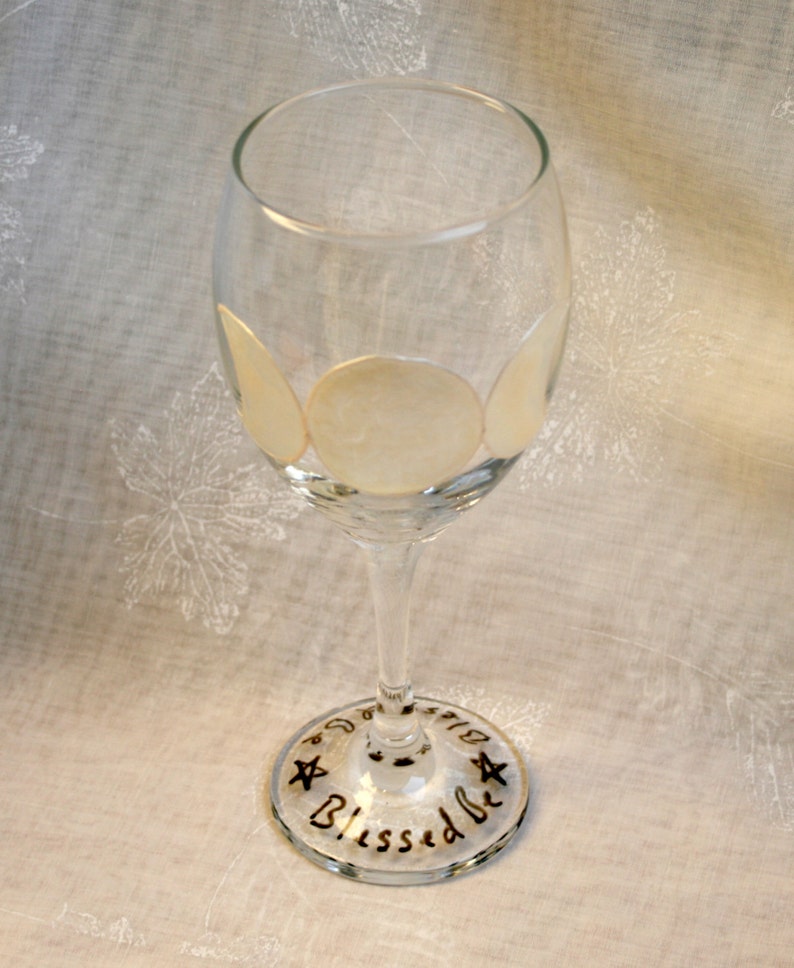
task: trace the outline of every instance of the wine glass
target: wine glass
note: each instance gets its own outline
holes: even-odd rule
[[[398,78],[347,82],[306,93],[271,107],[247,126],[235,145],[217,227],[213,273],[217,328],[225,370],[246,429],[287,485],[349,535],[366,553],[377,622],[377,694],[322,712],[287,741],[272,770],[269,801],[282,831],[303,854],[330,871],[380,884],[422,883],[462,873],[488,860],[511,839],[524,817],[529,795],[526,766],[511,740],[481,715],[452,703],[414,696],[409,673],[408,611],[413,570],[422,547],[502,481],[538,431],[561,364],[570,300],[570,270],[565,216],[544,135],[530,119],[505,102],[462,87],[427,80]],[[498,640],[486,650],[497,660]]]

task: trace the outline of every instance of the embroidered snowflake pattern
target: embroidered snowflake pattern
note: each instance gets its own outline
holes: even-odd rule
[[[16,125],[0,126],[0,183],[28,178],[28,167],[34,164],[44,149],[42,145],[29,137],[19,133]]]
[[[355,75],[380,76],[391,74],[403,75],[424,69],[426,65],[425,49],[418,40],[417,28],[421,12],[420,0],[376,0],[364,4],[351,0],[278,0],[277,9],[291,36],[302,39],[325,60],[341,66]]]
[[[0,292],[13,293],[24,301],[24,282],[22,274],[30,241],[23,228],[22,214],[8,203],[0,199]],[[0,184],[28,178],[28,168],[34,164],[44,149],[41,144],[20,133],[15,125],[0,126]]]
[[[70,909],[68,904],[64,904],[62,911],[53,922],[53,927],[67,928],[78,934],[106,941],[122,947],[146,947],[146,939],[136,931],[130,921],[123,916],[112,922],[105,922],[90,913],[74,911]]]
[[[790,85],[784,96],[775,105],[771,114],[771,118],[783,120],[790,124],[794,125],[794,89]]]
[[[743,689],[730,688],[726,691],[725,702],[729,716],[732,736],[739,764],[750,798],[775,826],[788,832],[794,832],[794,712],[794,680],[791,676],[777,675],[768,680],[753,674]]]
[[[253,968],[266,968],[266,966],[276,965],[280,959],[280,944],[277,939],[270,937],[259,937],[255,938],[237,937],[229,941],[212,932],[208,932],[194,942],[183,942],[179,949],[181,954],[231,965],[246,966]]]
[[[666,722],[685,735],[705,736],[735,750],[738,771],[750,801],[778,829],[794,833],[794,678],[785,667],[786,653],[780,653],[773,666],[765,671],[736,671],[728,660],[729,653],[715,646],[716,637],[702,640],[697,651],[694,642],[679,645],[678,652],[640,641],[613,640],[628,647],[627,677],[638,684],[638,703],[646,710],[652,710],[660,723]]]
[[[24,299],[24,282],[22,273],[30,240],[23,230],[22,214],[0,199],[0,292],[15,293],[19,298]]]
[[[248,570],[237,547],[245,539],[263,537],[273,540],[285,539],[284,522],[297,516],[303,505],[284,484],[269,478],[264,460],[241,464],[239,453],[243,436],[230,395],[215,364],[188,394],[176,393],[159,434],[142,425],[131,431],[114,422],[112,429],[112,444],[122,478],[129,489],[141,497],[145,510],[124,522],[116,538],[123,551],[122,573],[126,573],[125,598],[128,607],[147,601],[177,602],[186,620],[197,619],[219,634],[228,634],[239,614],[238,602],[249,589]]]
[[[679,311],[674,308],[675,273],[666,267],[666,251],[659,237],[659,220],[649,208],[621,224],[614,238],[602,227],[577,267],[577,288],[563,374],[547,420],[519,469],[521,487],[539,482],[552,483],[567,475],[580,480],[588,466],[603,462],[639,481],[651,479],[662,464],[660,433],[666,407],[683,380],[695,372],[707,376],[717,353],[716,342],[700,332],[698,310]]]

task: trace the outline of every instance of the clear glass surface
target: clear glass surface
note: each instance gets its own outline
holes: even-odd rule
[[[322,713],[287,742],[272,774],[270,796],[274,814],[286,835],[307,857],[335,872],[378,883],[419,883],[470,870],[507,844],[524,817],[529,793],[525,765],[509,739],[475,712],[413,695],[409,666],[408,610],[414,566],[422,547],[504,478],[539,429],[556,380],[566,333],[570,296],[570,268],[564,212],[545,139],[533,121],[503,101],[448,84],[404,78],[349,82],[302,95],[269,109],[249,125],[236,143],[218,220],[214,264],[216,319],[223,362],[245,426],[283,480],[360,545],[367,556],[377,627],[375,696]],[[361,648],[361,642],[340,642],[338,648]]]

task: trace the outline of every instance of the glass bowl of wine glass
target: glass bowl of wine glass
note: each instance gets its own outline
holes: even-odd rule
[[[276,760],[268,790],[273,813],[284,833],[305,856],[336,873],[379,884],[418,884],[460,874],[486,862],[511,840],[525,815],[530,790],[525,763],[509,737],[475,711],[414,694],[410,672],[409,599],[416,560],[428,542],[489,493],[511,471],[541,427],[562,359],[570,302],[570,261],[564,211],[546,140],[536,123],[505,101],[451,84],[419,79],[389,78],[340,83],[278,103],[249,123],[235,144],[217,224],[214,258],[214,298],[221,355],[243,424],[281,479],[358,545],[367,559],[377,630],[377,642],[340,641],[337,648],[358,650],[373,665],[374,696],[333,700],[288,740]],[[482,648],[498,662],[497,636]]]

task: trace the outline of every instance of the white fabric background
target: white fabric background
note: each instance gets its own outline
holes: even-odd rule
[[[0,0],[0,750],[0,937],[8,965],[25,966],[410,965],[786,966],[794,964],[794,242],[794,8],[789,0],[534,3],[521,0],[243,0],[230,5],[184,0]],[[577,294],[567,366],[539,444],[495,495],[432,546],[420,569],[414,612],[417,691],[472,704],[511,730],[527,755],[534,789],[529,819],[508,852],[472,875],[428,888],[393,890],[348,883],[306,863],[277,833],[260,800],[264,773],[281,742],[311,714],[373,691],[372,623],[361,560],[331,526],[290,500],[239,429],[216,366],[209,273],[212,230],[231,144],[245,122],[276,99],[334,79],[390,73],[442,77],[510,99],[537,120],[549,138],[570,214]]]

